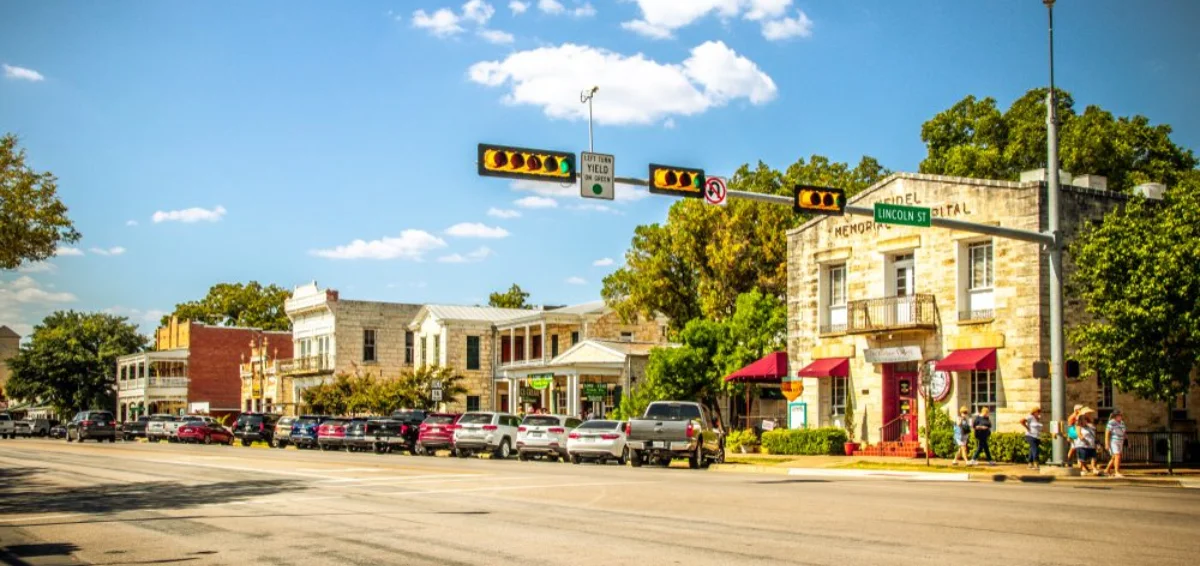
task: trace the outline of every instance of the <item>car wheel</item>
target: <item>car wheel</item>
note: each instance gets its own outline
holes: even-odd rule
[[[110,443],[114,443],[116,442],[116,438],[115,435],[110,437],[109,436],[108,440]]]
[[[688,465],[690,469],[698,469],[704,459],[703,452],[703,448],[701,443],[697,443],[697,446],[695,450],[688,458]]]
[[[629,462],[632,467],[641,467],[643,464],[643,460],[641,452],[638,450],[629,450]]]
[[[253,442],[248,439],[243,439],[242,438],[241,443],[243,447],[249,447],[252,443]]]
[[[618,457],[617,461],[618,465],[622,466],[626,465],[626,463],[629,459],[629,450],[626,446],[622,451],[621,455]]]
[[[68,443],[73,442],[74,442],[72,435],[70,431],[68,431],[66,435],[66,439]]]
[[[205,435],[203,438],[203,442],[205,445],[209,445],[212,443],[212,439],[211,435]]]
[[[510,442],[508,438],[504,438],[501,443],[494,455],[501,459],[508,459],[511,455],[511,446]]]
[[[577,454],[572,454],[570,457],[570,462],[575,465],[579,465],[582,461],[579,455]]]

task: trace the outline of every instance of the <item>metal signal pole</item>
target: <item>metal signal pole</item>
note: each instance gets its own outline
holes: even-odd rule
[[[1049,247],[1051,385],[1052,421],[1063,422],[1066,416],[1065,359],[1063,307],[1062,241],[1060,231],[1061,210],[1055,85],[1054,79],[1053,26],[1053,7],[1056,0],[1042,0],[1048,9],[1049,25],[1049,89],[1047,101],[1047,129],[1048,137],[1047,178],[1048,230],[1053,242]],[[1053,442],[1052,463],[1059,466],[1064,463],[1066,452],[1065,439],[1055,434]]]
[[[592,102],[594,95],[598,90],[599,86],[594,86],[590,89],[586,90],[581,93],[581,103],[587,103],[589,110],[589,152],[594,152],[593,137],[593,121]]]

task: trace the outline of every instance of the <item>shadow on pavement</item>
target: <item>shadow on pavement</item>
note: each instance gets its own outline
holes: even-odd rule
[[[0,563],[10,566],[27,566],[32,564],[24,559],[36,559],[40,563],[46,563],[46,557],[64,557],[69,558],[75,552],[80,550],[79,546],[68,543],[38,543],[36,544],[18,544],[4,547],[0,547]],[[69,559],[68,563],[74,561]]]
[[[24,467],[0,468],[0,495],[4,492],[11,491],[19,487],[33,487],[49,485],[36,477],[48,471],[42,468]]]
[[[94,485],[78,487],[48,487],[44,485],[25,485],[18,479],[16,488],[0,491],[0,514],[79,513],[115,513],[140,510],[161,510],[184,509],[206,504],[221,504],[303,489],[301,482],[294,480],[233,481],[196,485],[188,485],[170,481]]]

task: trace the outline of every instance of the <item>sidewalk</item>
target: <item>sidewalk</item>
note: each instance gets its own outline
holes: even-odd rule
[[[1001,482],[1010,481],[1027,483],[1077,482],[1100,485],[1139,485],[1200,488],[1200,469],[1175,467],[1175,475],[1169,477],[1164,466],[1123,466],[1123,478],[1080,476],[1076,470],[1045,466],[1035,471],[1022,464],[1007,464],[968,466],[951,466],[949,460],[931,458],[929,467],[922,458],[819,456],[792,456],[749,454],[729,454],[724,464],[717,465],[712,469],[723,472],[780,474],[784,475],[836,477],[872,477],[928,481],[981,481]]]

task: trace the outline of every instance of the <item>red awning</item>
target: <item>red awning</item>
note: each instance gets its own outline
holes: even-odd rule
[[[797,375],[801,377],[847,377],[849,368],[848,358],[827,358],[823,359],[817,359],[799,371]]]
[[[781,378],[787,375],[788,357],[786,352],[774,352],[725,377],[724,381],[761,382],[779,382]]]
[[[986,370],[996,370],[997,364],[996,349],[992,348],[955,350],[947,357],[936,364],[935,369],[939,371],[963,371]]]

